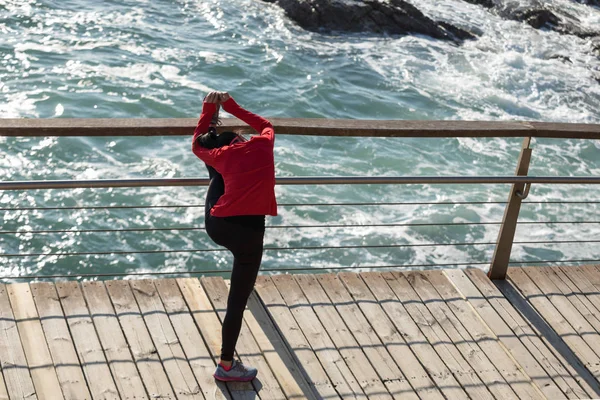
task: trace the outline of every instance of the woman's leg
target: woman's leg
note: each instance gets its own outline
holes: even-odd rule
[[[228,364],[228,362],[233,360],[235,348],[241,328],[243,317],[243,313],[250,295],[253,289],[260,266],[262,258],[264,231],[256,231],[244,229],[244,235],[238,237],[237,248],[231,249],[234,256],[233,268],[230,281],[230,287],[227,305],[227,309],[222,328],[222,337],[221,360]]]
[[[243,315],[248,299],[253,289],[260,266],[262,258],[264,230],[256,230],[226,221],[222,218],[211,217],[210,211],[224,192],[224,182],[222,176],[213,168],[207,165],[210,181],[206,196],[205,209],[205,222],[207,233],[216,243],[229,249],[234,256],[226,314],[222,326],[222,338],[221,361],[228,365],[233,359],[236,345],[242,325]]]

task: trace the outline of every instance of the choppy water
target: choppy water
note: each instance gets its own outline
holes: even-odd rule
[[[414,3],[428,15],[483,32],[479,39],[458,46],[420,36],[388,37],[308,34],[287,20],[280,9],[259,1],[46,1],[0,0],[0,118],[143,118],[196,117],[205,92],[212,89],[229,91],[244,107],[268,117],[388,119],[531,120],[600,123],[600,84],[593,78],[600,65],[589,41],[505,21],[461,0]],[[227,269],[232,259],[225,252],[199,252],[56,256],[51,253],[215,249],[202,230],[84,233],[30,233],[39,230],[202,227],[203,208],[60,210],[5,210],[17,207],[202,204],[205,188],[126,189],[11,191],[0,193],[1,230],[21,233],[0,235],[0,253],[42,253],[41,257],[0,257],[0,275],[71,273],[76,274]],[[275,149],[277,176],[338,175],[513,175],[521,139],[412,139],[288,137],[278,136]],[[191,152],[189,138],[81,138],[0,138],[0,180],[12,180],[206,176],[201,164]],[[280,216],[268,219],[268,225],[385,224],[501,221],[503,204],[469,205],[337,206],[280,206]],[[329,228],[273,228],[266,231],[266,247],[385,245],[428,243],[495,242],[498,225]],[[489,262],[493,245],[350,249],[266,250],[262,268],[279,268],[472,263]],[[360,202],[506,201],[508,185],[456,186],[426,185],[376,186],[277,187],[280,204]],[[534,141],[531,175],[600,175],[599,142],[545,139]],[[594,243],[515,244],[512,261],[600,259],[600,252]],[[523,221],[600,221],[598,204],[526,204],[520,213]],[[595,240],[600,232],[600,224],[520,225],[516,241]],[[600,201],[600,188],[592,186],[537,186],[533,187],[528,201]],[[600,10],[563,0],[553,0],[592,27],[600,26]],[[570,62],[551,57],[568,55]]]

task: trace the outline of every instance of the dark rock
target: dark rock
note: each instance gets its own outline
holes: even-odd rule
[[[547,58],[550,59],[555,59],[559,60],[563,62],[568,62],[572,64],[572,60],[567,56],[556,54],[551,56]]]
[[[591,31],[581,27],[581,23],[575,16],[571,15],[565,11],[556,9],[546,3],[535,0],[530,0],[526,2],[511,0],[463,0],[472,4],[477,4],[506,19],[524,22],[537,29],[549,29],[564,34],[571,34],[583,38],[587,38],[600,36],[600,31]],[[580,0],[579,2],[593,5],[600,4],[600,0]]]
[[[446,22],[438,21],[437,23],[444,29],[457,39],[462,41],[467,40],[472,40],[477,38],[476,34],[457,27]]]
[[[573,0],[576,2],[582,4],[584,4],[600,8],[600,0]]]
[[[391,0],[387,1],[375,0],[262,0],[264,1],[277,4],[284,9],[286,15],[301,27],[309,31],[329,33],[336,32],[354,32],[399,35],[412,33],[430,36],[437,39],[450,40],[457,42],[476,37],[472,33],[447,23],[441,23],[434,21],[426,16],[414,6],[403,0]]]
[[[497,5],[496,4],[493,0],[463,0],[471,4],[479,5],[485,8],[493,8]]]
[[[598,37],[593,39],[592,38],[591,45],[592,53],[597,56],[600,57],[600,37]]]
[[[509,19],[524,22],[537,29],[545,27],[550,29],[559,25],[562,20],[551,11],[542,7],[524,7],[517,3],[512,3],[502,7],[498,10],[498,14],[503,17]]]

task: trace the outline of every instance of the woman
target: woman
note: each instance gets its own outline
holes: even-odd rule
[[[274,189],[275,181],[273,148],[274,144],[274,129],[269,121],[242,108],[225,92],[211,92],[205,97],[201,116],[194,133],[192,150],[208,167],[210,181],[205,202],[205,224],[207,233],[215,243],[230,250],[234,257],[226,314],[222,326],[222,344],[220,361],[213,376],[219,381],[251,381],[257,374],[257,370],[233,359],[236,344],[241,328],[244,310],[255,283],[262,257],[265,222],[265,215],[278,215]],[[247,141],[243,136],[230,132],[216,133],[219,104],[226,111],[245,122],[260,134]]]

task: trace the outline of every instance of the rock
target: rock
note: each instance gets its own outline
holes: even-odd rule
[[[599,57],[600,57],[600,37],[597,37],[591,40],[591,49],[593,54]]]
[[[582,4],[584,4],[600,8],[600,0],[573,0],[576,2]]]
[[[528,5],[526,7],[519,3],[514,2],[498,7],[497,11],[499,15],[505,18],[522,22],[524,22],[537,29],[544,27],[551,28],[558,26],[561,21],[559,17],[549,10],[544,8],[543,6],[533,5]]]
[[[558,54],[556,54],[548,57],[548,59],[555,59],[559,60],[563,62],[568,62],[572,64],[573,63],[570,57]]]
[[[477,38],[476,34],[454,26],[446,22],[438,21],[437,23],[444,29],[457,39],[462,41],[467,40],[472,40]]]
[[[493,8],[497,5],[496,4],[493,0],[463,0],[471,4],[479,5],[485,8]]]
[[[565,11],[554,8],[546,2],[542,2],[538,0],[519,1],[513,0],[463,0],[469,3],[479,5],[506,19],[524,22],[537,29],[549,29],[564,34],[571,34],[582,38],[586,38],[600,36],[600,31],[591,31],[581,27],[581,23],[575,16],[571,15]],[[580,0],[579,2],[593,5],[600,4],[600,0]]]
[[[426,16],[414,6],[403,0],[304,0],[262,0],[279,5],[290,19],[306,30],[325,33],[340,32],[354,32],[398,35],[414,33],[426,35],[438,39],[460,42],[466,39],[475,38],[474,34],[445,22],[436,22]]]

